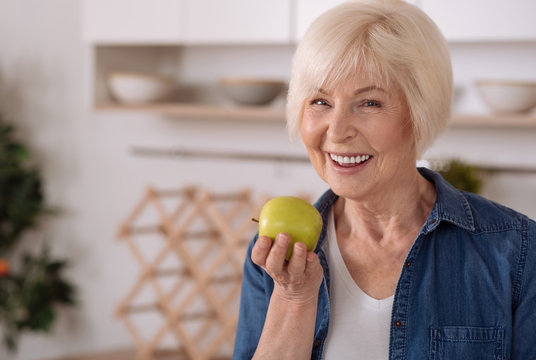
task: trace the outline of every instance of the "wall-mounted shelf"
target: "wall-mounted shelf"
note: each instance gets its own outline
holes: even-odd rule
[[[138,112],[151,113],[170,117],[183,118],[219,120],[235,120],[284,122],[285,116],[285,111],[282,107],[262,106],[228,106],[201,104],[181,103],[166,103],[131,105],[126,105],[114,103],[104,103],[95,105],[95,110],[99,111]],[[451,120],[448,126],[459,127],[511,128],[532,128],[536,129],[536,114],[512,115],[477,115],[455,114]]]
[[[169,148],[147,147],[136,146],[131,148],[131,154],[138,157],[159,158],[164,158],[180,160],[187,159],[195,159],[226,160],[256,162],[285,163],[297,163],[310,164],[310,158],[305,154],[296,154],[292,155],[277,153],[241,152],[214,150],[179,148],[181,147]],[[536,167],[528,165],[505,164],[473,164],[480,171],[492,174],[494,173],[527,174],[531,175],[536,174]],[[436,170],[441,164],[442,160],[428,160],[426,164],[416,164],[420,167],[428,167]]]
[[[474,127],[497,128],[531,128],[536,129],[536,114],[517,114],[513,115],[503,114],[475,115],[459,114],[455,114],[450,121],[449,126],[462,127]]]
[[[101,111],[118,111],[122,112],[129,111],[151,113],[165,116],[188,119],[230,120],[265,121],[284,122],[285,116],[285,110],[281,108],[266,106],[230,106],[183,103],[161,103],[153,104],[125,105],[113,103],[97,104],[94,110]]]

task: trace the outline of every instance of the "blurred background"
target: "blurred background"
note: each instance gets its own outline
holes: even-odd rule
[[[11,263],[23,252],[48,243],[52,256],[68,261],[63,274],[76,289],[76,306],[55,307],[53,326],[41,333],[23,332],[16,353],[0,346],[0,358],[14,360],[81,359],[132,359],[144,349],[149,360],[152,349],[183,349],[184,358],[226,357],[231,352],[232,335],[216,343],[172,331],[156,339],[170,313],[161,309],[175,304],[181,296],[166,302],[152,285],[142,297],[154,297],[156,317],[128,326],[136,285],[171,235],[170,215],[182,201],[207,220],[189,229],[208,228],[220,237],[213,248],[243,262],[241,246],[255,231],[246,225],[238,234],[222,225],[232,205],[219,206],[218,198],[245,205],[231,222],[239,229],[265,196],[297,194],[315,200],[327,187],[316,175],[300,142],[289,142],[284,123],[284,99],[293,51],[308,24],[319,14],[342,0],[159,0],[0,0],[0,121],[13,125],[15,138],[29,149],[33,164],[40,169],[45,204],[56,210],[27,231],[4,258]],[[536,27],[533,20],[536,4],[533,0],[490,1],[478,0],[413,0],[435,20],[450,43],[456,87],[451,125],[423,158],[435,164],[457,159],[475,166],[483,184],[480,193],[536,219],[536,115],[534,111],[536,100]],[[135,210],[153,206],[141,203],[145,198],[165,202],[170,191],[177,196],[164,213],[157,211],[145,219],[157,228],[142,246],[125,240],[132,233]],[[216,289],[191,301],[208,301],[207,329],[192,332],[209,332],[210,323],[220,321],[219,331],[231,334],[236,298],[219,309]],[[195,284],[195,270],[219,273],[217,266],[196,266],[186,251],[175,256],[175,265],[186,264],[188,276]],[[225,247],[235,236],[236,247]],[[190,227],[176,220],[177,229]],[[186,334],[197,325],[185,326]]]

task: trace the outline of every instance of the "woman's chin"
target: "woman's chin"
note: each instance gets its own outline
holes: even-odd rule
[[[364,200],[370,196],[372,188],[368,184],[361,182],[351,182],[343,181],[345,182],[337,181],[330,181],[328,183],[332,191],[337,195],[344,198],[356,200]]]

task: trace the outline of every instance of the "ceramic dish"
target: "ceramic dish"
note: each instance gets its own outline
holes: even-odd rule
[[[524,113],[529,111],[536,106],[536,82],[515,81],[501,80],[477,80],[475,84],[482,99],[493,112],[500,113]]]
[[[224,77],[219,80],[219,85],[227,97],[237,104],[242,105],[263,105],[268,104],[281,94],[286,87],[286,82],[279,80],[252,78],[244,78]]]
[[[108,86],[112,96],[116,101],[129,104],[142,103],[149,103],[170,100],[176,88],[176,82],[170,78],[151,74],[127,72],[113,72],[108,77]]]

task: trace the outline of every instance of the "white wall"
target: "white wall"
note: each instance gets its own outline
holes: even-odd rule
[[[63,215],[46,224],[46,238],[52,242],[54,253],[69,257],[73,265],[69,275],[78,284],[83,294],[92,265],[87,266],[84,254],[94,234],[85,230],[88,225],[87,213],[82,203],[84,163],[80,145],[84,120],[82,116],[82,49],[78,33],[79,20],[76,1],[41,1],[37,0],[21,1],[1,0],[0,5],[0,109],[3,119],[14,123],[18,130],[18,134],[31,148],[43,172],[48,204],[61,207]],[[21,341],[20,359],[42,358],[94,345],[91,327],[86,327],[86,319],[95,317],[85,303],[82,311],[62,313],[52,338],[33,337],[25,338]],[[0,358],[5,359],[10,357],[0,352]]]
[[[483,114],[491,113],[480,98],[474,85],[475,79],[516,79],[536,81],[536,42],[520,43],[456,43],[450,45],[453,65],[455,84],[460,87],[462,96],[455,104],[454,109],[456,113]],[[449,128],[446,132],[424,156],[428,158],[456,157],[478,164],[494,166],[514,166],[536,168],[536,128],[528,129],[516,129],[500,128],[496,129],[474,128]],[[532,200],[536,194],[536,174],[497,173],[487,175],[483,192],[485,196],[514,208],[536,219],[536,206]]]
[[[121,323],[114,318],[115,307],[133,283],[138,270],[126,246],[115,239],[118,226],[138,201],[146,184],[165,188],[196,184],[218,191],[234,191],[248,186],[256,191],[278,194],[308,191],[316,197],[325,187],[308,165],[268,164],[187,159],[180,160],[137,158],[130,155],[129,148],[135,145],[179,146],[206,149],[303,153],[302,147],[289,145],[283,124],[203,121],[181,121],[142,115],[110,113],[94,113],[84,105],[86,88],[85,79],[87,48],[80,42],[78,2],[73,0],[0,0],[0,111],[18,126],[20,136],[29,143],[43,169],[48,202],[63,209],[63,214],[46,225],[46,238],[52,241],[54,252],[61,256],[68,256],[73,265],[69,274],[79,287],[81,304],[77,311],[62,311],[51,336],[27,336],[23,338],[19,354],[13,360],[56,358],[68,354],[95,352],[131,346],[130,338]],[[473,77],[498,75],[536,79],[536,43],[524,44],[454,45],[452,49],[457,82],[466,86],[466,96],[458,106],[463,111],[485,112],[484,108],[470,87]],[[430,156],[457,156],[474,161],[507,163],[514,162],[536,166],[536,161],[531,155],[536,153],[536,131],[467,129],[453,129],[448,131],[429,152]],[[198,47],[184,51],[180,71],[195,80],[196,74],[207,76],[224,71],[239,71],[231,60],[240,54],[240,58],[251,57],[251,68],[242,71],[252,73],[268,68],[272,75],[287,76],[292,49],[284,47],[270,49],[258,48],[235,48],[225,55],[223,62],[205,61],[223,53],[221,48]],[[536,217],[536,206],[527,200],[536,196],[536,176],[503,175],[492,179],[486,190],[489,195]],[[1,352],[0,358],[11,358]]]

